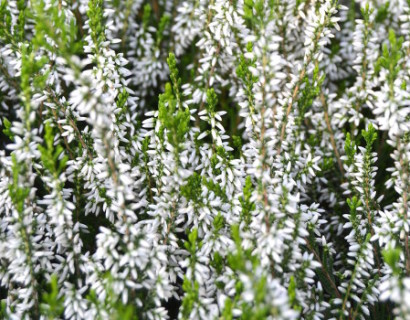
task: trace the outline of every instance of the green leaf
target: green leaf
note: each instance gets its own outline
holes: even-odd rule
[[[354,163],[354,159],[356,152],[356,147],[355,143],[351,139],[350,133],[347,133],[346,136],[345,144],[344,149],[348,160],[346,161],[348,165],[350,165]]]
[[[401,270],[398,264],[399,264],[401,251],[400,248],[388,248],[390,249],[383,250],[382,253],[383,257],[385,261],[390,267],[395,275],[399,275],[401,272]]]
[[[362,130],[362,135],[366,142],[366,145],[370,150],[372,146],[374,141],[377,139],[377,133],[375,129],[371,123],[369,123],[367,130]]]
[[[43,315],[46,315],[50,319],[55,319],[60,318],[64,310],[64,297],[59,297],[59,293],[57,277],[54,273],[51,277],[49,285],[49,290],[42,295],[42,302],[40,307]]]
[[[212,115],[214,115],[217,103],[218,103],[218,99],[216,94],[213,88],[207,90],[207,106],[208,112]]]
[[[217,217],[216,215],[213,221],[214,231],[215,234],[219,234],[217,233],[224,227],[226,222],[225,223],[225,218],[220,214],[222,213],[218,213]]]
[[[11,123],[5,116],[3,119],[3,127],[4,125],[3,133],[11,140],[13,140],[14,136],[14,135],[11,130]]]

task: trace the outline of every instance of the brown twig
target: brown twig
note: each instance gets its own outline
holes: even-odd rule
[[[339,168],[343,176],[344,174],[344,170],[343,165],[335,140],[333,131],[331,125],[328,113],[328,108],[326,100],[324,95],[322,91],[320,93],[320,99],[322,103],[324,110],[324,114],[325,120],[330,138],[331,143],[334,153],[336,157]]]
[[[291,97],[286,110],[286,114],[281,125],[281,129],[280,140],[278,144],[277,154],[279,155],[281,151],[283,141],[285,136],[287,121],[290,113],[292,109],[293,104],[298,94],[301,85],[306,73],[308,67],[314,55],[318,49],[318,44],[321,35],[325,27],[329,22],[329,14],[327,14],[325,20],[316,31],[317,32],[316,36],[314,40],[314,46],[312,50],[308,56],[307,56],[303,66],[300,72]]]
[[[92,153],[89,149],[82,136],[75,122],[71,117],[67,117],[69,123],[76,133],[77,137],[79,140],[82,146],[87,152],[90,159],[91,161],[93,157]],[[65,107],[58,99],[54,93],[54,91],[49,87],[47,87],[47,91],[50,95],[52,100],[61,110],[66,115],[67,111]]]
[[[341,298],[341,295],[336,285],[332,279],[324,266],[324,265],[320,257],[316,251],[314,249],[309,242],[307,238],[305,238],[305,240],[307,247],[313,254],[317,260],[321,265],[321,268],[327,279],[335,291],[338,298]]]
[[[408,211],[408,195],[409,183],[408,179],[405,179],[405,189],[404,187],[402,198],[403,196],[404,216],[405,221],[407,221],[408,217],[407,213]],[[410,275],[410,256],[409,239],[408,234],[406,231],[405,240],[405,245],[406,267],[406,271],[407,275]],[[403,175],[408,177],[407,166],[404,164],[403,159],[400,154],[400,158],[399,162],[401,167],[403,171],[406,170]],[[397,149],[400,150],[400,139],[398,139],[397,145]]]

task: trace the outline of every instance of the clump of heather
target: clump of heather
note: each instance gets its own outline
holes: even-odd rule
[[[410,319],[410,1],[343,0],[172,0],[0,0],[0,319],[268,319]]]

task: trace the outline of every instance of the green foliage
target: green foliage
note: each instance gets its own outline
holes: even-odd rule
[[[213,221],[214,230],[214,234],[217,236],[220,230],[225,227],[226,222],[224,217],[219,213],[218,213],[217,217],[216,215]]]
[[[374,8],[370,8],[369,3],[366,3],[366,5],[360,9],[361,13],[363,17],[363,20],[367,23],[369,23],[370,19],[371,16],[374,11]],[[383,6],[381,6],[378,11],[378,14],[376,15],[379,15],[379,12],[383,14],[384,9]],[[376,19],[377,21],[377,16]]]
[[[222,319],[231,320],[233,319],[233,305],[232,300],[228,299],[225,300],[224,308],[222,314]]]
[[[394,81],[402,68],[399,62],[402,58],[404,54],[402,49],[403,41],[404,41],[403,37],[397,38],[395,33],[393,29],[389,29],[389,34],[388,38],[389,40],[389,45],[385,44],[383,46],[382,55],[378,59],[375,66],[375,72],[379,73],[382,68],[386,69],[388,82],[391,90],[393,90]]]
[[[64,309],[64,298],[59,293],[57,276],[52,274],[49,284],[49,291],[42,294],[42,302],[40,307],[43,315],[49,319],[56,319],[62,316]]]
[[[383,22],[388,17],[389,13],[389,11],[390,1],[386,1],[385,3],[380,5],[377,10],[377,13],[375,19],[376,22],[379,23]]]
[[[3,128],[4,126],[3,133],[11,140],[13,140],[14,135],[11,130],[11,123],[5,116],[3,119]]]
[[[126,120],[123,116],[127,113],[128,109],[127,103],[129,96],[129,94],[124,88],[119,94],[117,97],[116,102],[117,106],[121,111],[117,113],[116,114],[116,118],[118,123],[122,123]]]
[[[213,256],[213,258],[211,262],[211,266],[216,270],[217,274],[221,274],[224,266],[224,260],[220,253],[219,252],[215,252]]]
[[[253,9],[254,1],[252,0],[245,0],[244,3],[244,16],[247,20],[251,21],[253,17]]]
[[[178,103],[178,107],[181,108],[182,107],[181,102],[180,93],[179,89],[181,84],[181,78],[179,78],[179,73],[175,56],[173,53],[170,53],[168,58],[167,61],[170,72],[170,76],[172,83],[172,88],[176,97]]]
[[[395,275],[400,275],[402,271],[401,270],[399,266],[401,252],[400,248],[389,248],[387,249],[382,251],[382,253],[384,260],[389,266],[392,270]]]
[[[250,176],[247,176],[243,190],[243,197],[239,199],[242,207],[241,218],[244,222],[247,227],[250,225],[252,217],[252,213],[255,209],[255,204],[251,200],[253,188],[253,185]]]
[[[152,12],[152,8],[150,4],[146,4],[143,9],[143,13],[142,24],[145,30],[147,29],[149,25]]]
[[[367,130],[362,130],[362,135],[366,142],[366,148],[370,151],[374,142],[377,138],[377,133],[374,127],[370,122],[369,124]]]
[[[29,195],[30,191],[28,188],[21,185],[19,177],[21,173],[23,173],[25,169],[23,165],[19,164],[15,155],[16,154],[12,154],[12,180],[9,186],[9,194],[12,201],[15,207],[20,214],[22,214],[25,205],[25,201]]]
[[[13,32],[12,27],[12,18],[10,13],[8,9],[7,8],[7,0],[1,0],[0,5],[0,39],[6,42],[8,42],[13,43],[14,41],[12,33]]]
[[[267,289],[267,285],[266,278],[267,277],[263,276],[259,279],[258,279],[254,285],[255,295],[254,305],[245,306],[243,312],[243,318],[246,319],[258,320],[262,320],[266,319],[269,315],[271,311],[268,307],[264,305]]]
[[[409,56],[407,27],[410,0],[397,6],[388,1],[377,6],[350,1],[347,15],[335,0],[313,1],[246,0],[225,2],[223,6],[213,0],[206,2],[107,0],[0,0],[0,116],[4,150],[0,150],[0,209],[1,275],[0,318],[54,319],[67,317],[69,308],[73,309],[69,294],[73,294],[100,319],[175,318],[198,319],[214,311],[217,319],[271,319],[294,318],[385,319],[408,316],[401,309],[405,301],[395,293],[408,291],[403,282],[410,274],[407,222],[409,194],[408,123]],[[64,269],[59,280],[52,273]],[[388,283],[390,292],[379,293]]]
[[[297,103],[298,103],[299,115],[296,121],[299,126],[305,117],[305,114],[312,105],[314,101],[319,94],[323,83],[325,79],[325,74],[319,77],[319,66],[320,65],[316,64],[313,73],[312,81],[309,80],[309,76],[305,76],[302,82],[304,85]]]
[[[189,234],[188,237],[188,241],[185,241],[184,245],[188,252],[192,255],[191,258],[191,259],[195,259],[195,255],[197,250],[198,245],[200,248],[201,244],[199,243],[197,243],[198,237],[198,231],[195,227]]]
[[[26,108],[26,114],[28,115],[30,112],[30,102],[29,100],[33,89],[30,85],[33,84],[34,89],[41,90],[45,87],[46,81],[49,75],[49,71],[42,70],[47,62],[47,57],[38,57],[31,47],[26,45],[22,47],[22,61],[21,70],[20,83],[22,94],[22,98],[25,104]]]
[[[256,58],[250,59],[245,58],[244,54],[241,54],[237,69],[236,70],[237,76],[243,81],[246,87],[248,95],[252,95],[252,93],[253,85],[258,81],[258,77],[254,75],[253,74],[250,69],[251,68],[256,68]],[[252,43],[248,43],[247,47],[247,51],[248,53],[252,53],[253,49]]]
[[[350,165],[355,162],[354,161],[354,160],[356,152],[356,147],[355,142],[351,140],[351,137],[349,132],[348,134],[347,132],[346,137],[344,148],[347,158],[347,164]]]
[[[43,47],[52,52],[55,52],[57,47],[60,53],[67,59],[71,59],[72,55],[75,54],[81,53],[83,49],[83,45],[82,41],[78,39],[78,27],[74,19],[70,19],[67,23],[68,19],[64,11],[59,10],[57,0],[52,0],[52,5],[46,8],[42,1],[36,0],[34,4],[35,13],[34,18],[36,22],[35,27],[35,36],[32,40],[33,45],[37,48]],[[52,38],[56,45],[53,45],[45,36]],[[94,21],[92,25],[94,28],[96,21],[97,17],[94,17]],[[92,11],[93,15],[96,12]]]
[[[298,303],[296,296],[296,281],[294,276],[291,276],[290,279],[288,289],[288,293],[290,305],[294,306],[295,305],[299,304]]]
[[[244,17],[250,26],[254,25],[257,21],[258,17],[263,17],[265,12],[264,11],[264,1],[262,0],[245,0],[244,3]]]
[[[252,267],[255,268],[258,264],[256,257],[252,255],[252,249],[243,250],[241,245],[242,241],[240,234],[240,230],[239,225],[233,225],[231,228],[232,238],[235,243],[235,248],[236,248],[235,252],[228,254],[228,263],[232,270],[239,272],[246,272],[247,268],[247,262],[251,262]]]
[[[206,179],[205,176],[202,180],[203,185],[207,188],[209,192],[213,192],[216,196],[221,198],[223,201],[227,201],[227,198],[225,193],[221,186],[216,182],[212,180],[208,179]]]
[[[181,311],[182,319],[188,319],[195,304],[200,304],[199,297],[199,283],[195,280],[190,280],[185,275],[182,287],[185,294],[182,303],[181,307]],[[188,241],[185,241],[184,245],[186,249],[190,254],[190,267],[194,273],[196,261],[196,255],[197,249],[201,247],[201,242],[198,243],[198,231],[195,227],[188,235]]]
[[[158,49],[164,36],[165,31],[170,23],[171,19],[171,18],[168,14],[164,14],[161,18],[156,35],[156,44]],[[145,15],[145,12],[144,13]]]
[[[232,138],[233,142],[233,146],[238,149],[241,149],[242,145],[242,140],[240,136],[238,136],[234,135]]]
[[[185,140],[185,136],[189,129],[190,117],[190,112],[188,108],[183,109],[179,108],[177,110],[177,103],[172,94],[168,91],[164,94],[160,95],[159,102],[159,118],[164,128],[167,129],[168,135],[168,140],[178,151],[179,145]]]
[[[216,107],[218,102],[218,98],[213,88],[207,90],[207,109],[208,111],[211,115],[212,117],[215,113]]]
[[[356,231],[356,236],[358,243],[362,243],[362,239],[360,235],[359,229],[360,221],[360,216],[358,212],[358,209],[361,204],[360,200],[357,196],[353,196],[351,199],[347,198],[347,203],[350,209],[350,213],[349,220],[352,224],[352,228]]]
[[[182,195],[187,199],[192,201],[195,203],[201,203],[202,184],[202,180],[201,176],[196,173],[193,174],[193,175],[188,178],[188,183],[181,187],[181,195]]]
[[[87,299],[96,306],[99,313],[96,320],[103,320],[106,316],[100,312],[103,310],[108,313],[109,319],[116,320],[138,320],[139,318],[138,313],[134,305],[130,304],[124,304],[118,296],[114,291],[112,287],[113,277],[108,273],[104,275],[106,280],[105,285],[105,289],[107,294],[104,300],[102,301],[98,298],[96,292],[92,289],[88,295],[87,294]]]
[[[3,319],[7,319],[8,317],[7,311],[6,310],[7,304],[5,300],[1,300],[0,303],[0,318]]]
[[[18,19],[17,23],[14,27],[14,33],[18,38],[21,42],[24,38],[24,36],[26,21],[26,11],[27,4],[25,0],[18,0],[17,3],[17,8],[19,11]]]
[[[183,285],[182,287],[184,291],[185,295],[182,301],[181,310],[182,319],[189,319],[190,317],[191,312],[193,309],[194,305],[199,303],[199,285],[197,281],[193,282],[193,283],[186,277],[184,277]]]
[[[89,24],[91,32],[91,36],[97,49],[100,45],[105,39],[105,29],[103,19],[103,0],[89,0],[89,7],[87,13],[88,18],[89,16]]]
[[[47,122],[45,125],[45,134],[44,138],[45,142],[45,146],[39,145],[38,148],[41,154],[41,159],[44,166],[47,170],[57,178],[64,169],[68,160],[67,156],[60,157],[64,151],[64,148],[60,145],[54,146],[55,135],[53,131],[53,127]]]

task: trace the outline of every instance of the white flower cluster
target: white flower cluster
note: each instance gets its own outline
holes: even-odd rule
[[[410,4],[405,1],[343,1],[348,7],[334,0],[172,0],[0,0],[0,319],[370,319],[410,319],[410,93]]]

